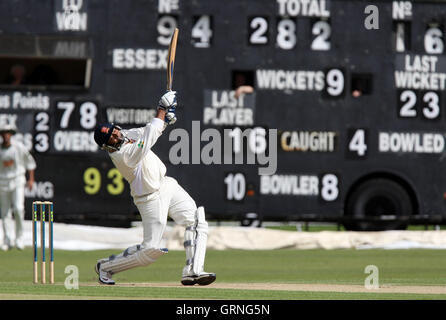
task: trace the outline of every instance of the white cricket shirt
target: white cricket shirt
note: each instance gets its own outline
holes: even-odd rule
[[[5,191],[10,191],[19,186],[24,186],[26,183],[26,178],[25,174],[27,170],[34,170],[36,167],[36,163],[33,157],[22,143],[14,140],[8,148],[4,148],[0,146],[0,190]]]
[[[159,118],[155,118],[144,127],[127,130],[122,130],[125,135],[133,141],[124,143],[119,150],[109,154],[113,163],[125,179],[129,182],[132,196],[137,197],[150,194],[160,189],[161,182],[166,173],[166,167],[158,157],[151,149],[165,128],[165,122]]]

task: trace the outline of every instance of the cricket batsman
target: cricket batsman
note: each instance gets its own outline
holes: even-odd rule
[[[128,248],[119,254],[98,260],[95,269],[99,276],[99,283],[110,285],[116,284],[112,278],[113,274],[136,267],[150,265],[169,251],[165,248],[160,248],[160,244],[167,222],[168,215],[178,224],[185,227],[184,242],[186,257],[186,264],[183,269],[181,284],[186,285],[208,285],[215,281],[216,277],[215,273],[204,272],[204,265],[206,249],[208,228],[203,207],[197,208],[195,202],[187,192],[173,178],[166,176],[166,166],[151,149],[168,124],[173,124],[177,119],[175,113],[177,105],[176,91],[169,91],[161,97],[155,118],[144,127],[125,130],[116,125],[108,123],[97,125],[93,136],[96,142],[102,149],[107,151],[113,163],[130,185],[131,193],[134,202],[142,218],[143,232],[143,239],[142,243]]]

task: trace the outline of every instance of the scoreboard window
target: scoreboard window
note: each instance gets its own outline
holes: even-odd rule
[[[29,58],[0,57],[0,83],[3,88],[22,86],[27,87],[35,87],[51,89],[81,89],[89,87],[89,76],[91,65],[88,60],[74,59]]]
[[[233,70],[232,73],[232,84],[231,86],[234,90],[242,86],[249,86],[254,87],[254,73],[253,71],[245,70]]]
[[[372,94],[372,75],[370,74],[352,74],[351,79],[351,92],[354,97],[357,97],[363,95],[368,95]]]
[[[88,39],[58,36],[15,35],[0,36],[0,86],[5,89],[16,89],[18,85],[23,89],[37,89],[42,90],[55,89],[68,90],[85,89],[90,87],[90,81],[92,62],[90,43]]]

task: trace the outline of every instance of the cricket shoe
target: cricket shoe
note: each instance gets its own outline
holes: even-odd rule
[[[204,286],[204,285],[208,285],[210,284],[216,280],[216,274],[214,273],[203,272],[199,274],[185,275],[183,276],[181,282],[182,284],[187,286],[196,284]]]
[[[7,251],[11,249],[11,248],[10,246],[6,244],[2,244],[0,247],[1,250],[3,251]]]
[[[109,285],[114,285],[115,283],[115,282],[112,278],[112,273],[105,271],[101,269],[101,262],[97,262],[97,263],[95,266],[95,270],[96,272],[99,276],[98,281],[99,279],[99,283]]]

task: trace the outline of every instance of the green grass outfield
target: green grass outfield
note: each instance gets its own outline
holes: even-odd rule
[[[330,292],[277,289],[280,285],[304,284],[323,285],[354,285],[363,287],[365,279],[368,275],[364,272],[366,265],[376,265],[379,269],[379,286],[437,286],[446,286],[446,252],[442,250],[270,250],[249,251],[241,250],[228,250],[224,251],[208,250],[205,270],[218,273],[215,286],[199,287],[179,287],[181,271],[185,260],[184,251],[171,251],[150,266],[132,269],[114,276],[117,286],[105,286],[97,284],[97,276],[94,270],[95,261],[120,250],[79,251],[55,251],[55,285],[32,285],[32,251],[29,247],[23,251],[13,250],[6,252],[0,252],[0,299],[168,299],[228,299],[255,300],[266,299],[270,300],[281,299],[292,300],[299,299],[446,299],[446,293],[396,293],[380,292],[381,289],[364,292]],[[67,290],[64,285],[65,280],[69,275],[64,272],[67,265],[76,265],[79,271],[79,289]],[[265,284],[263,289],[247,289],[248,284]],[[240,284],[240,288],[220,288],[225,284]],[[163,286],[149,285],[153,283],[165,283],[170,285]]]

